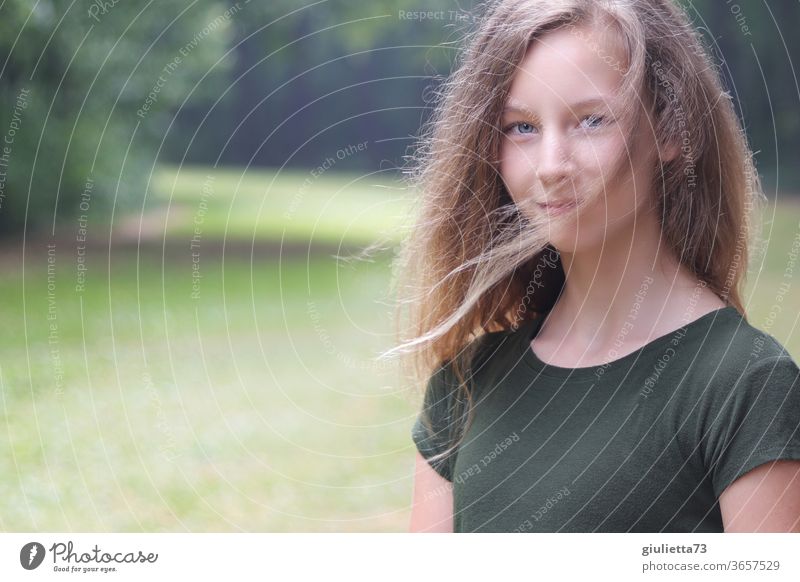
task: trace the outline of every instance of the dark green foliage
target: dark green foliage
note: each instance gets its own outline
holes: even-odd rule
[[[50,229],[53,223],[81,214],[100,217],[116,204],[118,210],[142,204],[160,140],[171,121],[172,111],[181,103],[201,76],[210,70],[230,43],[232,27],[218,20],[213,30],[203,29],[225,12],[227,5],[206,0],[185,3],[105,1],[79,2],[6,0],[0,10],[0,63],[6,63],[0,74],[0,141],[16,131],[9,147],[0,219],[0,233],[10,234],[24,227]],[[144,117],[137,115],[161,76],[165,81]],[[217,66],[212,72],[218,83],[226,67]],[[24,109],[15,106],[20,95],[27,97]],[[178,56],[182,60],[174,69],[164,70]],[[198,101],[209,96],[208,90],[193,95]]]

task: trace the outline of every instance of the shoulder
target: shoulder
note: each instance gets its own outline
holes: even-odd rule
[[[709,320],[709,324],[703,328],[705,333],[699,334],[695,337],[696,347],[707,363],[717,363],[726,370],[737,370],[748,364],[752,365],[763,360],[780,359],[793,360],[787,349],[771,334],[756,327],[734,309],[730,309]]]
[[[483,333],[471,341],[463,353],[464,361],[468,363],[468,367],[472,373],[476,375],[486,373],[497,366],[505,367],[506,361],[506,356],[513,352],[521,333],[524,333],[531,321],[525,321],[510,328]]]
[[[780,400],[782,396],[797,389],[796,385],[800,370],[796,361],[784,346],[771,334],[755,327],[733,309],[707,325],[695,330],[700,333],[689,334],[677,348],[687,366],[687,372],[680,384],[685,403],[693,409],[698,405],[703,414],[715,414],[732,406],[747,408],[755,399],[767,397]]]
[[[799,391],[800,367],[784,345],[768,332],[758,329],[741,317],[730,317],[711,328],[707,342],[698,351],[699,366],[705,368],[708,384],[713,387],[710,395],[726,408],[733,406],[751,406],[756,399],[760,403],[767,399],[775,400],[776,404],[789,394]]]
[[[706,467],[710,469],[715,496],[719,497],[728,485],[737,478],[760,464],[779,459],[800,459],[800,435],[797,412],[800,408],[800,367],[784,346],[770,334],[745,323],[735,334],[730,334],[730,347],[722,357],[705,361],[706,370],[692,388],[694,392],[693,405],[700,416],[697,427],[701,453]]]
[[[468,342],[455,356],[439,364],[432,372],[427,390],[436,392],[438,396],[442,397],[449,393],[455,392],[459,384],[455,371],[456,363],[465,375],[473,394],[480,385],[482,380],[490,370],[502,364],[504,357],[509,351],[522,329],[528,322],[524,322],[512,328],[482,333]]]

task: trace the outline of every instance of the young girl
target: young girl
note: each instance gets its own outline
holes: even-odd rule
[[[747,323],[742,296],[755,215],[764,199],[744,134],[717,72],[685,14],[670,0],[500,0],[491,4],[443,91],[420,148],[411,183],[422,193],[419,219],[400,254],[401,312],[409,329],[397,350],[408,355],[428,384],[412,436],[418,448],[411,531],[502,532],[649,532],[800,531],[800,368],[775,338]]]

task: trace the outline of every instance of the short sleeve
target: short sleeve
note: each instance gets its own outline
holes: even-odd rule
[[[795,362],[784,351],[784,355],[766,358],[747,364],[733,387],[726,387],[730,390],[709,431],[706,458],[710,465],[711,479],[715,496],[719,498],[723,491],[738,478],[761,464],[777,460],[800,460],[800,370]]]
[[[458,418],[456,405],[455,390],[458,386],[451,377],[450,367],[446,365],[440,365],[429,378],[426,388],[421,409],[412,428],[412,438],[421,455],[425,458],[436,472],[448,481],[452,481],[453,469],[456,453],[455,449],[443,457],[431,460],[433,456],[444,452],[450,447],[457,430],[454,419]]]

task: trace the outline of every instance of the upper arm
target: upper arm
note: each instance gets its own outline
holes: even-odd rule
[[[800,532],[800,460],[780,460],[762,464],[737,479],[723,491],[719,499],[720,508],[725,532]]]
[[[415,460],[415,475],[414,479],[412,509],[409,532],[453,532],[453,506],[452,483],[440,475],[433,469],[422,455],[417,450]]]
[[[797,465],[773,464],[777,461],[800,462],[800,419],[796,413],[800,408],[800,369],[789,356],[769,356],[746,360],[742,368],[734,367],[732,376],[709,387],[710,401],[704,403],[705,409],[702,415],[700,446],[702,458],[721,510],[723,505],[734,507],[733,513],[727,512],[731,528],[736,523],[742,524],[742,517],[735,518],[736,513],[749,514],[753,511],[761,511],[760,521],[787,488],[783,503],[796,494],[797,481],[792,482]],[[771,499],[764,498],[768,492]]]

